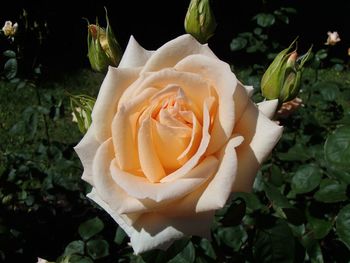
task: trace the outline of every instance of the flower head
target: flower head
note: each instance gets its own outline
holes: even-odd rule
[[[75,147],[84,167],[83,179],[92,185],[92,191],[87,195],[109,213],[128,235],[135,254],[156,248],[166,249],[177,239],[191,235],[210,237],[210,227],[216,210],[222,208],[233,192],[250,191],[259,166],[267,157],[281,136],[282,127],[270,120],[277,107],[277,100],[265,101],[257,107],[250,98],[252,87],[244,86],[232,72],[229,65],[217,58],[207,45],[202,45],[193,37],[187,34],[170,41],[155,51],[145,50],[131,37],[118,68],[109,67],[92,112],[92,123],[81,142]]]
[[[329,45],[333,46],[336,45],[337,42],[341,41],[341,40],[338,33],[337,32],[337,31],[332,32],[328,31],[327,34],[328,34],[327,43],[326,41],[325,45]]]
[[[12,24],[12,22],[10,21],[6,21],[2,29],[2,32],[3,30],[5,36],[10,37],[14,37],[14,36],[16,33],[18,28],[18,24],[16,23]]]

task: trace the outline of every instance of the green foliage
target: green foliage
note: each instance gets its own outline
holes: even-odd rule
[[[237,35],[232,41],[230,45],[231,51],[236,52],[245,52],[249,54],[262,54],[267,60],[274,58],[277,52],[281,50],[282,46],[277,42],[270,39],[271,32],[275,30],[281,30],[280,26],[284,26],[285,29],[289,23],[291,18],[296,12],[295,8],[287,7],[279,7],[279,8],[256,14],[252,19],[254,22],[252,30],[246,32],[242,32]]]
[[[95,217],[84,222],[80,225],[78,231],[83,240],[87,240],[89,239],[101,231],[104,227],[104,225],[102,221],[97,217]]]

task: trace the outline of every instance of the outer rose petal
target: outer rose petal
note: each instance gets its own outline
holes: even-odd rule
[[[95,156],[97,150],[100,144],[97,140],[94,133],[95,132],[94,123],[90,126],[90,127],[85,135],[81,141],[74,148],[78,155],[83,165],[84,169],[83,176],[82,174],[82,179],[89,183],[89,184],[93,185],[92,176],[93,176],[92,167],[92,163]]]
[[[243,136],[236,136],[229,141],[226,147],[219,153],[221,161],[217,171],[211,179],[194,191],[178,202],[172,204],[172,209],[164,209],[160,212],[171,216],[192,214],[193,212],[200,213],[208,211],[213,211],[223,207],[231,193],[231,188],[234,184],[238,166],[236,152],[235,148],[241,144],[243,140]]]
[[[172,244],[172,242],[185,236],[192,235],[198,235],[206,238],[210,238],[210,226],[214,215],[214,211],[203,213],[195,213],[191,215],[170,217],[166,215],[151,213],[145,214],[138,219],[135,226],[127,224],[122,215],[110,208],[108,204],[101,199],[94,189],[87,196],[102,207],[123,229],[129,237],[135,254],[138,254],[155,248],[166,249]]]
[[[189,193],[197,188],[216,172],[219,161],[213,156],[209,156],[183,177],[173,182],[165,183],[151,183],[143,177],[133,175],[119,169],[115,161],[111,163],[110,169],[115,182],[111,183],[118,184],[129,196],[144,200],[145,199],[150,199],[160,203],[161,202],[178,199]]]
[[[110,137],[111,137],[111,129],[110,125],[116,112],[119,99],[125,90],[129,85],[135,81],[139,73],[139,69],[131,68],[125,69],[110,67],[102,84],[95,104],[93,110],[92,115],[92,119],[94,123],[95,131],[95,135],[98,141],[102,142]]]
[[[125,68],[140,67],[145,65],[145,64],[155,51],[150,51],[146,50],[141,46],[138,43],[132,35],[129,40],[128,44],[121,60],[119,64],[118,68]]]
[[[140,211],[148,209],[143,203],[136,199],[130,196],[123,190],[113,181],[111,173],[109,168],[110,164],[114,158],[114,151],[113,146],[112,139],[107,139],[98,149],[95,156],[92,167],[93,175],[92,173],[93,183],[95,190],[104,201],[115,211],[121,212],[126,210],[131,211]]]
[[[250,101],[249,101],[245,111],[236,126],[233,132],[244,135],[244,142],[237,148],[238,166],[238,170],[233,187],[233,191],[238,192],[247,192],[251,191],[252,185],[258,169],[260,165],[269,154],[280,138],[282,134],[283,128],[269,119]]]
[[[278,104],[278,99],[274,99],[276,100],[271,100],[263,101],[257,104],[258,108],[264,115],[270,119],[272,119],[274,116],[275,115]]]
[[[152,56],[147,62],[142,70],[142,73],[147,72],[157,71],[165,68],[172,67],[179,61],[188,56],[194,54],[200,54],[217,59],[217,58],[207,45],[202,45],[197,41],[191,35],[187,34],[178,37],[173,40],[168,42],[154,52]]]
[[[131,237],[130,241],[135,253],[138,254],[155,248],[166,249],[177,239],[179,239],[185,236],[195,235],[210,239],[210,227],[214,215],[214,211],[203,213],[196,213],[186,216],[177,215],[173,217],[165,216],[160,213],[153,213],[145,214],[137,220],[135,227],[136,228]]]

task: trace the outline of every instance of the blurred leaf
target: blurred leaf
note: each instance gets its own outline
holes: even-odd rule
[[[86,240],[92,237],[98,233],[103,230],[104,226],[103,222],[97,217],[95,217],[84,222],[79,226],[78,231],[81,237],[85,240]]]
[[[272,26],[275,22],[275,18],[274,15],[265,13],[261,13],[257,15],[252,19],[256,19],[257,20],[257,24],[262,27],[268,27]]]
[[[167,262],[169,263],[190,263],[194,262],[195,258],[195,249],[192,243],[193,242],[188,242],[187,246],[179,253],[173,258],[172,259]]]
[[[288,152],[284,153],[278,153],[277,155],[280,160],[285,161],[305,161],[311,158],[307,148],[303,145],[302,144],[297,142],[293,147],[289,148]]]
[[[312,86],[312,89],[317,92],[320,92],[324,100],[328,101],[332,101],[336,100],[339,96],[339,92],[340,92],[337,84],[333,82],[325,81],[321,81],[323,82],[318,82]]]
[[[294,8],[290,7],[282,7],[279,9],[287,13],[292,14],[296,14],[297,12],[298,11]]]
[[[320,49],[320,51],[319,49],[315,55],[316,59],[322,60],[326,58],[328,55],[327,50],[323,49]]]
[[[231,51],[237,51],[242,49],[246,47],[248,42],[247,39],[246,39],[242,37],[237,37],[233,39],[230,45],[230,46]]]
[[[73,241],[68,244],[65,249],[64,254],[65,255],[77,254],[84,255],[84,249],[85,245],[83,241],[81,240],[75,240],[77,241]]]
[[[287,208],[292,207],[292,206],[288,200],[284,195],[282,195],[279,189],[271,184],[267,183],[265,183],[265,192],[268,198],[274,206],[276,206],[282,208]]]
[[[323,239],[330,231],[332,229],[333,223],[331,220],[327,220],[321,219],[314,217],[309,214],[307,214],[308,223],[308,227],[312,230],[313,236],[316,239]]]
[[[298,209],[294,207],[290,207],[288,208],[282,208],[282,210],[285,215],[285,217],[288,221],[289,222],[295,225],[300,225],[304,223],[305,221],[305,217],[303,213]]]
[[[123,241],[127,235],[126,234],[123,229],[119,226],[118,225],[114,239],[114,242],[118,245],[122,244]]]
[[[224,226],[234,226],[240,224],[245,214],[246,210],[246,205],[243,199],[239,199],[232,202],[232,203],[228,208],[221,222]]]
[[[206,239],[202,238],[200,241],[200,244],[199,244],[202,249],[203,249],[203,253],[210,258],[215,260],[216,258],[216,254],[214,249],[211,243],[211,242]]]
[[[322,263],[324,262],[321,248],[318,242],[314,242],[311,246],[307,248],[307,252],[309,257],[311,261],[311,263]]]
[[[270,171],[270,175],[269,182],[278,187],[282,186],[284,182],[284,180],[280,167],[276,165],[271,165]]]
[[[319,184],[321,180],[322,174],[322,173],[321,169],[315,166],[311,165],[306,165],[299,168],[294,175],[292,179],[291,185],[294,192],[298,194],[306,193],[311,191],[315,189]]]
[[[16,53],[14,51],[10,50],[7,50],[3,52],[3,54],[5,57],[12,58],[16,58]]]
[[[347,199],[346,194],[346,185],[331,179],[323,179],[320,185],[320,189],[314,194],[314,198],[318,201],[326,203],[332,203],[346,200]]]
[[[4,65],[4,71],[5,77],[9,80],[13,79],[17,75],[17,71],[18,67],[16,58],[9,58]]]
[[[287,223],[283,220],[277,220],[276,223],[272,227],[264,229],[260,229],[257,233],[256,239],[253,245],[253,250],[255,262],[264,263],[290,263],[294,262],[295,250],[295,243],[293,235]]]
[[[325,143],[324,148],[324,152],[326,161],[329,166],[334,169],[339,171],[341,173],[334,173],[338,178],[344,181],[349,184],[350,182],[350,170],[349,166],[350,154],[350,125],[340,127],[334,131],[331,135],[329,135]]]
[[[234,249],[234,251],[239,251],[241,247],[246,241],[248,237],[247,233],[241,225],[237,226],[231,227],[223,227],[218,229],[217,233],[217,237],[220,241],[219,245],[223,243],[223,244]]]
[[[339,72],[344,70],[345,66],[342,64],[338,64],[338,63],[334,65],[333,68],[334,70]]]
[[[109,254],[109,245],[107,241],[105,240],[89,240],[86,244],[88,253],[94,260],[97,259],[108,256]]]
[[[256,195],[253,193],[238,192],[233,194],[233,198],[241,198],[245,201],[247,209],[252,211],[257,210],[258,210],[264,207]]]
[[[264,30],[260,27],[258,27],[254,29],[254,33],[257,35],[261,35],[263,31]]]
[[[338,214],[336,221],[336,228],[337,234],[342,242],[350,249],[350,204],[349,204],[342,208]]]
[[[93,263],[93,261],[88,257],[77,255],[71,255],[69,258],[69,263]]]

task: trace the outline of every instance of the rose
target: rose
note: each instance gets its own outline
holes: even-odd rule
[[[94,187],[88,196],[108,212],[130,237],[134,252],[138,253],[155,248],[165,249],[175,240],[187,235],[209,236],[211,223],[215,210],[223,207],[233,191],[250,191],[257,171],[260,164],[270,152],[281,136],[282,128],[268,118],[274,114],[277,104],[277,100],[260,103],[259,108],[248,98],[253,88],[243,86],[231,71],[229,65],[218,59],[207,45],[202,45],[189,35],[183,35],[167,43],[155,51],[146,51],[131,37],[124,55],[118,68],[110,67],[102,85],[92,113],[92,124],[84,138],[75,148],[84,166],[83,178]]]

